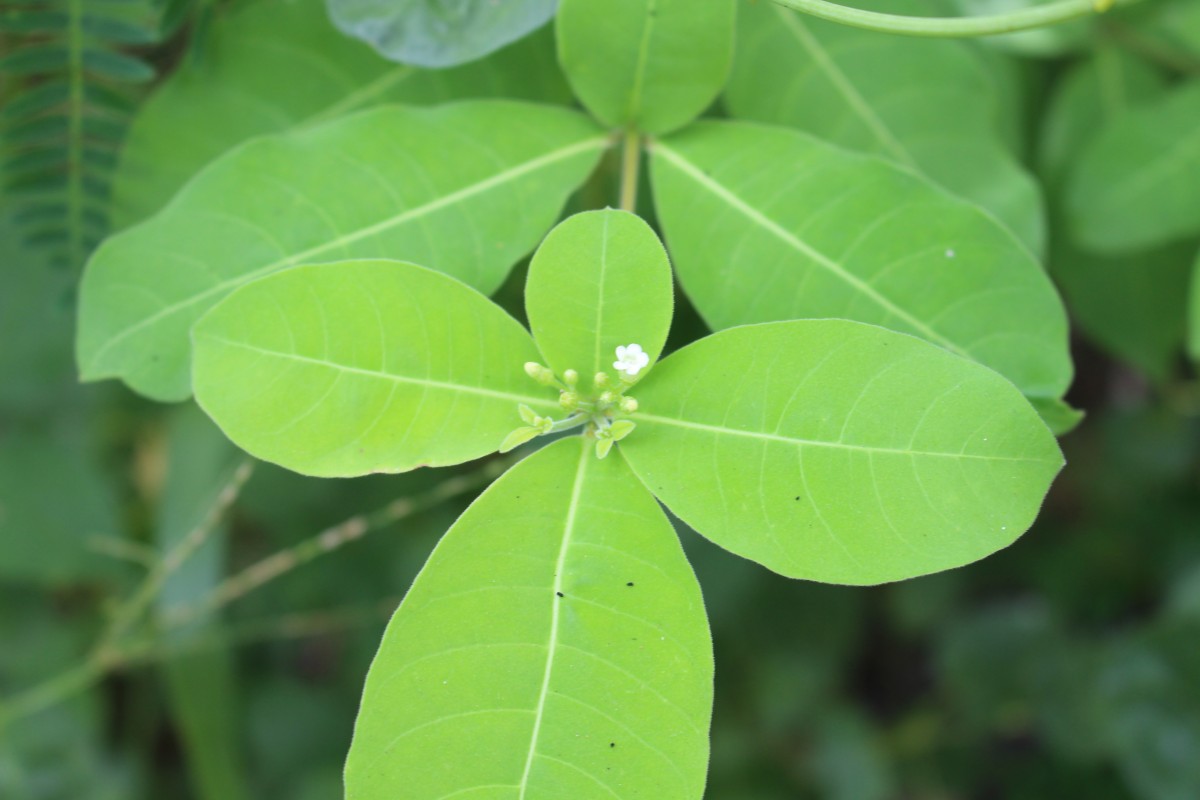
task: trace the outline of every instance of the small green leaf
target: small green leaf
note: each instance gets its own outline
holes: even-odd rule
[[[809,320],[746,326],[720,332],[689,346],[663,361],[639,388],[638,430],[621,444],[622,452],[647,486],[682,520],[721,546],[787,576],[834,583],[871,584],[900,580],[970,563],[1012,543],[1030,525],[1063,460],[1051,432],[1016,389],[993,371],[915,338],[868,325],[841,320]]]
[[[397,261],[351,261],[295,268],[245,285],[214,307],[194,328],[196,400],[235,443],[254,456],[308,475],[340,477],[454,464],[492,453],[513,428],[518,403],[548,410],[558,408],[551,394],[538,395],[518,366],[537,353],[525,329],[480,293],[443,274]]]
[[[113,185],[114,226],[122,229],[160,209],[199,169],[244,140],[326,121],[387,102],[426,105],[467,98],[494,97],[568,103],[572,96],[556,63],[552,38],[548,30],[510,46],[477,63],[449,70],[429,71],[389,62],[361,43],[344,37],[329,22],[323,0],[299,0],[285,3],[259,2],[220,16],[207,33],[203,53],[182,63],[143,104],[133,120]]]
[[[842,317],[884,326],[915,335],[998,370],[1030,396],[1059,397],[1071,380],[1066,317],[1055,289],[1027,249],[991,217],[912,174],[879,159],[832,148],[796,131],[747,123],[703,122],[652,147],[652,166],[656,204],[677,273],[690,298],[712,328],[779,319]]]
[[[1031,404],[1047,426],[1056,436],[1063,436],[1072,431],[1081,423],[1086,415],[1084,411],[1074,408],[1063,400],[1054,398],[1029,398]]]
[[[1099,252],[1119,254],[1200,234],[1200,110],[1200,79],[1171,91],[1156,102],[1134,109],[1100,132],[1083,153],[1072,174],[1066,203],[1070,222],[1078,243]]]
[[[89,49],[82,52],[83,67],[101,77],[125,83],[142,83],[152,80],[155,75],[154,69],[148,64],[134,57],[103,49]]]
[[[818,20],[766,2],[745,5],[739,19],[737,56],[725,98],[731,113],[740,118],[795,127],[847,148],[878,154],[923,174],[955,194],[980,205],[1006,224],[1035,254],[1043,251],[1046,237],[1042,198],[1036,182],[1005,149],[999,134],[1000,90],[984,59],[965,42],[921,39],[872,32]]]
[[[473,504],[437,546],[388,628],[367,680],[346,769],[346,795],[349,800],[394,800],[400,787],[408,800],[435,800],[452,795],[539,800],[643,797],[658,800],[698,800],[704,792],[712,695],[712,651],[699,587],[669,522],[617,453],[602,462],[592,457],[589,439],[574,437],[551,444],[510,470]]]
[[[679,128],[698,116],[715,98],[726,81],[733,54],[735,13],[735,0],[561,0],[556,22],[559,58],[570,83],[585,106],[606,125],[633,128],[656,136]]]
[[[666,340],[672,314],[674,292],[670,267],[665,250],[654,231],[640,218],[625,211],[609,210],[580,213],[559,224],[546,238],[533,257],[526,287],[526,307],[535,341],[551,369],[561,376],[567,369],[575,369],[581,377],[581,391],[586,395],[598,390],[593,384],[595,374],[602,371],[613,374],[616,347],[637,342],[649,356],[652,367]]]
[[[77,354],[84,381],[118,376],[139,392],[158,400],[182,400],[190,394],[188,333],[194,321],[229,292],[255,278],[299,264],[346,258],[406,258],[451,274],[488,294],[496,288],[514,263],[532,249],[556,219],[569,194],[585,179],[609,141],[579,113],[563,109],[500,101],[474,101],[433,109],[382,107],[294,133],[249,141],[202,172],[155,219],[108,239],[90,260],[82,282]]]
[[[426,67],[439,68],[453,66],[478,59],[499,48],[528,34],[548,21],[554,14],[555,0],[505,0],[501,2],[447,2],[443,0],[328,0],[330,15],[337,27],[345,33],[369,43],[384,56],[394,61]]]

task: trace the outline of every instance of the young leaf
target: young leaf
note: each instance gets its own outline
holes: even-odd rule
[[[1085,149],[1071,177],[1067,199],[1069,218],[1075,236],[1083,246],[1101,252],[1119,254],[1200,234],[1200,99],[1200,79],[1168,93],[1158,101],[1131,111],[1106,129]]]
[[[562,0],[556,22],[559,58],[570,83],[585,106],[607,126],[633,128],[655,136],[679,128],[698,116],[716,97],[726,80],[733,55],[735,0]]]
[[[258,277],[302,263],[347,258],[392,257],[410,259],[451,274],[488,294],[499,285],[514,262],[530,251],[559,214],[566,199],[591,170],[609,141],[586,118],[570,110],[499,101],[474,101],[433,109],[382,107],[296,133],[254,140],[218,160],[188,184],[164,211],[146,223],[109,239],[91,259],[82,282],[77,356],[84,381],[118,376],[139,392],[158,400],[181,400],[190,394],[188,332],[196,319],[234,288]]]
[[[997,373],[921,340],[868,325],[842,320],[809,320],[745,326],[714,334],[665,359],[638,388],[637,430],[619,445],[622,452],[650,490],[685,522],[721,546],[787,576],[834,583],[871,584],[900,580],[967,564],[1010,544],[1033,522],[1045,493],[1064,462],[1052,435],[1020,393]]]
[[[653,364],[666,340],[672,314],[674,293],[670,265],[659,238],[642,219],[630,213],[610,209],[579,214],[559,224],[541,244],[530,265],[526,291],[527,312],[535,340],[548,365],[559,375],[572,368],[580,374],[585,395],[592,389],[593,376],[600,370],[614,376],[613,361],[617,346],[639,343]]]
[[[549,392],[539,397],[519,365],[538,356],[526,330],[482,294],[443,274],[398,261],[342,261],[296,268],[247,284],[218,304],[194,326],[196,400],[234,442],[253,455],[301,473],[325,477],[341,477],[461,463],[496,451],[517,420],[520,402],[544,412],[558,408]]]
[[[524,36],[547,22],[554,14],[555,0],[505,0],[501,2],[447,2],[443,0],[327,0],[330,14],[335,24],[346,34],[368,42],[384,56],[394,61],[434,68],[448,67],[475,60]]]
[[[699,587],[668,520],[617,454],[597,461],[587,438],[574,437],[556,442],[517,465],[478,499],[440,542],[390,624],[368,676],[345,773],[348,800],[393,800],[399,791],[412,800],[465,796],[542,800],[643,797],[658,800],[698,800],[704,793],[713,674],[711,645]]]
[[[556,64],[552,36],[548,30],[508,47],[477,63],[450,70],[428,71],[387,61],[361,43],[344,37],[330,24],[323,0],[300,0],[296,2],[257,2],[218,19],[208,31],[203,52],[181,64],[143,105],[132,122],[113,185],[113,226],[122,229],[158,211],[191,176],[216,157],[249,138],[322,122],[383,103],[432,104],[471,97],[501,97],[561,103],[571,102],[570,91]]]
[[[999,90],[984,61],[963,42],[922,40],[867,31],[814,19],[770,3],[746,4],[739,19],[737,56],[725,99],[733,116],[795,127],[847,148],[878,154],[923,174],[955,194],[978,204],[1004,222],[1034,253],[1041,253],[1046,241],[1042,199],[1036,183],[1004,148],[997,129]]]
[[[652,176],[657,207],[680,281],[708,323],[716,329],[752,322],[811,317],[844,317],[912,333],[998,370],[1030,396],[1059,397],[1071,378],[1065,314],[1053,286],[1025,247],[992,218],[907,171],[880,160],[829,147],[799,132],[747,123],[701,123],[652,147]]]

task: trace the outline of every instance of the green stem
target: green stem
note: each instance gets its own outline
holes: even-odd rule
[[[149,573],[130,599],[118,608],[109,627],[97,646],[96,652],[102,654],[116,643],[134,623],[138,621],[161,591],[168,578],[178,570],[207,540],[224,514],[232,504],[253,471],[253,462],[246,460],[235,469],[231,478],[218,494],[215,502],[199,525],[187,534],[181,542]]]
[[[81,664],[56,676],[9,700],[0,706],[0,734],[15,720],[28,716],[89,688],[93,685],[106,673],[111,663],[98,657],[90,657]]]
[[[917,17],[879,13],[853,8],[822,0],[773,0],[779,5],[844,25],[878,31],[924,37],[959,37],[995,35],[1043,27],[1107,11],[1115,5],[1129,5],[1143,0],[1060,0],[1054,3],[1026,8],[1007,13],[986,16],[951,18]]]
[[[368,534],[440,504],[449,499],[486,486],[514,463],[514,459],[501,459],[489,462],[475,472],[450,478],[427,491],[409,498],[402,498],[370,513],[356,515],[293,546],[262,559],[223,581],[197,603],[172,609],[165,614],[162,621],[169,628],[179,627],[229,604],[272,580]]]
[[[631,128],[625,133],[622,160],[620,199],[619,207],[623,210],[636,214],[636,210],[640,172],[641,137],[636,128]]]

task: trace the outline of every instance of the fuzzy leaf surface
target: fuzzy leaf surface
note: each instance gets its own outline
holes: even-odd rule
[[[638,389],[637,430],[618,446],[649,489],[688,525],[723,547],[789,577],[844,584],[872,584],[901,580],[967,564],[1008,545],[1030,526],[1063,460],[1055,439],[1025,398],[999,374],[916,338],[869,325],[842,320],[805,320],[745,326],[716,333],[666,358]]]
[[[496,289],[516,261],[531,251],[558,216],[569,194],[587,177],[609,141],[581,114],[564,109],[503,101],[474,101],[431,109],[385,106],[294,133],[254,140],[224,156],[195,178],[153,219],[109,239],[91,259],[82,282],[77,355],[84,380],[119,377],[137,391],[157,400],[182,400],[190,394],[188,333],[195,320],[233,289],[256,278],[300,264],[344,259],[385,257],[410,260],[451,274],[487,294]]]
[[[392,800],[401,786],[407,799],[426,800],[455,796],[508,800],[645,798],[700,800],[705,786],[713,673],[711,642],[699,587],[669,521],[617,453],[600,462],[586,438],[572,437],[549,445],[510,470],[476,501],[443,538],[390,623],[368,677],[346,769],[346,800]]]
[[[556,22],[559,58],[568,79],[583,104],[602,122],[613,127],[634,127],[643,132],[658,135],[679,128],[698,116],[716,97],[726,81],[734,50],[735,0],[561,0]]]
[[[1008,230],[974,206],[950,195],[912,173],[876,158],[833,148],[797,131],[741,122],[700,123],[653,146],[651,170],[657,209],[679,279],[708,324],[715,329],[748,323],[786,319],[839,317],[880,325],[923,338],[998,370],[1030,396],[1059,397],[1071,379],[1065,311],[1053,286],[1029,252]]]
[[[546,238],[532,260],[526,288],[526,307],[534,337],[549,366],[559,374],[568,369],[578,370],[584,390],[588,391],[596,372],[603,371],[616,378],[613,364],[616,347],[637,342],[650,357],[649,369],[660,354],[670,326],[674,292],[671,269],[664,248],[653,230],[639,217],[627,212],[609,209],[578,214],[561,223]]]
[[[496,451],[504,436],[520,423],[515,409],[520,402],[548,412],[557,407],[550,392],[531,383],[520,366],[538,355],[526,329],[483,295],[444,274],[402,262],[365,260],[298,267],[245,285],[211,310],[194,328],[196,400],[236,444],[255,456],[307,475],[341,477],[461,463]]]

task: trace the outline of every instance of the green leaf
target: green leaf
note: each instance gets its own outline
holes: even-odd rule
[[[1071,379],[1065,313],[1051,283],[1029,253],[1009,231],[971,205],[950,196],[911,173],[878,159],[832,148],[798,132],[746,123],[701,123],[652,147],[652,177],[657,208],[680,282],[707,322],[715,329],[752,322],[815,317],[841,317],[885,326],[916,335],[998,370],[1029,396],[1059,397]]]
[[[899,580],[967,564],[1010,544],[1032,523],[1047,489],[1064,462],[1052,435],[1018,391],[997,373],[915,338],[845,320],[811,320],[745,326],[714,334],[666,358],[638,388],[637,430],[618,446],[640,478],[678,517],[722,547],[789,577],[848,584],[872,584]]]
[[[1064,182],[1084,146],[1093,139],[1098,131],[1122,116],[1131,108],[1158,97],[1166,84],[1165,77],[1150,64],[1115,47],[1098,47],[1090,58],[1077,64],[1063,79],[1056,89],[1045,117],[1040,136],[1038,157],[1041,174],[1048,184],[1056,188]]]
[[[735,0],[561,0],[556,23],[559,58],[570,83],[585,106],[606,125],[633,128],[656,136],[679,128],[698,116],[715,98],[726,81],[734,53]]]
[[[248,138],[318,123],[386,102],[427,105],[471,97],[502,97],[568,104],[571,94],[557,66],[550,31],[542,32],[475,64],[451,70],[428,71],[389,62],[360,43],[343,37],[329,23],[322,0],[300,0],[286,3],[258,2],[218,20],[208,32],[204,54],[183,63],[140,108],[130,129],[113,186],[114,227],[123,228],[157,211],[201,167]]]
[[[878,154],[923,174],[952,192],[981,206],[1006,224],[1034,253],[1041,253],[1046,241],[1041,194],[1036,183],[1004,148],[997,126],[1000,89],[987,64],[965,42],[923,40],[872,32],[816,20],[769,3],[746,4],[738,24],[738,50],[725,101],[735,117],[795,127],[847,148]]]
[[[434,68],[449,67],[478,59],[499,48],[528,34],[548,21],[554,14],[555,0],[506,0],[502,2],[447,2],[443,0],[328,0],[330,15],[337,27],[345,33],[369,43],[387,58],[399,62]]]
[[[194,321],[231,290],[255,278],[302,263],[348,258],[392,257],[409,259],[447,272],[488,294],[501,283],[513,263],[530,251],[558,216],[567,197],[586,177],[609,142],[590,122],[571,110],[508,102],[478,101],[431,109],[383,107],[292,134],[257,139],[228,154],[199,175],[156,218],[107,240],[92,258],[83,277],[77,353],[84,380],[118,376],[141,393],[158,400],[181,400],[190,394],[188,333]]]
[[[152,80],[155,75],[154,69],[148,64],[136,58],[104,49],[87,49],[82,54],[82,63],[84,68],[103,78],[129,83],[142,83]]]
[[[449,795],[540,800],[643,797],[658,800],[699,800],[704,790],[712,693],[712,654],[700,590],[672,528],[653,499],[617,455],[596,461],[587,438],[574,437],[552,444],[513,468],[477,500],[441,541],[390,624],[368,677],[346,769],[346,794],[353,800],[392,800],[401,786],[410,800],[435,800]]]
[[[541,244],[530,265],[526,291],[527,312],[535,340],[548,365],[559,375],[571,368],[581,375],[581,390],[587,396],[594,390],[593,377],[602,370],[615,378],[614,363],[616,347],[637,342],[649,356],[652,367],[666,340],[673,309],[673,281],[666,252],[654,231],[638,217],[625,211],[609,210],[580,213],[559,224]]]
[[[1103,130],[1083,152],[1070,180],[1067,209],[1072,229],[1079,243],[1098,252],[1120,254],[1200,234],[1200,124],[1200,79],[1173,90],[1155,102],[1133,110]]]
[[[1123,257],[1102,256],[1084,253],[1066,243],[1059,243],[1049,266],[1051,274],[1062,289],[1074,322],[1079,330],[1108,353],[1139,368],[1158,383],[1168,382],[1175,373],[1187,330],[1187,301],[1195,247],[1193,243],[1169,245]]]
[[[341,477],[461,463],[496,451],[518,420],[519,402],[544,411],[558,408],[549,392],[539,394],[520,366],[538,355],[525,329],[481,294],[445,275],[410,264],[388,261],[350,261],[295,268],[246,285],[213,308],[195,327],[195,387],[198,402],[234,442],[253,455],[301,473],[325,477]]]
[[[1084,411],[1074,408],[1063,400],[1055,398],[1028,398],[1031,404],[1047,426],[1056,436],[1063,436],[1072,431],[1082,422],[1086,415]]]

